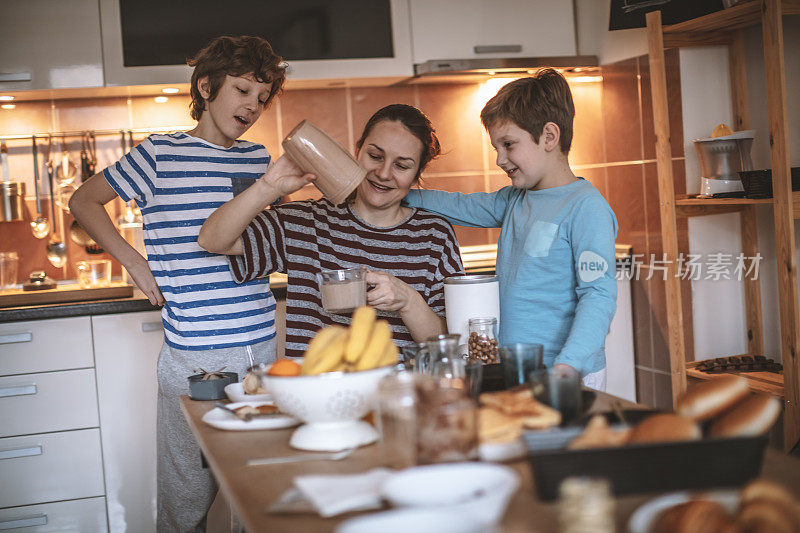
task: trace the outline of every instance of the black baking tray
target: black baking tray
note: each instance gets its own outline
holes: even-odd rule
[[[536,448],[537,439],[536,432],[523,433],[523,439],[528,449],[528,457],[539,496],[543,500],[557,499],[560,484],[566,477],[577,476],[604,478],[610,482],[612,492],[617,495],[683,490],[742,486],[759,474],[767,441],[766,436],[739,438],[709,439],[669,443],[634,444],[613,448],[570,450],[564,448],[540,450]],[[574,431],[575,427],[561,429],[561,431]]]

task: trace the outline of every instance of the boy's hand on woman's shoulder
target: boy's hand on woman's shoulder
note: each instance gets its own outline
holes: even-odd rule
[[[266,172],[259,180],[272,189],[279,197],[290,194],[300,189],[304,186],[314,181],[317,178],[312,174],[305,173],[289,155],[285,154],[271,163]]]

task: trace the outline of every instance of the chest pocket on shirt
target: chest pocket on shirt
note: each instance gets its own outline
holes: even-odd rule
[[[524,248],[525,253],[532,257],[547,257],[558,230],[559,225],[548,222],[540,221],[535,221],[530,232],[525,241]]]

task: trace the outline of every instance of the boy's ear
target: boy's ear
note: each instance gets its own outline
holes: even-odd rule
[[[207,75],[197,79],[197,88],[200,94],[204,99],[210,99],[210,93],[209,78]]]
[[[560,129],[558,125],[553,122],[547,122],[544,126],[542,135],[540,142],[544,142],[544,149],[549,152],[554,149],[560,148]]]

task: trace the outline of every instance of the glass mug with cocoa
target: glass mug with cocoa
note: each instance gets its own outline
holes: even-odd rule
[[[339,270],[323,271],[316,274],[322,301],[323,308],[330,313],[349,313],[359,307],[366,305],[366,296],[367,286],[365,276],[366,270],[362,268],[352,268]]]

